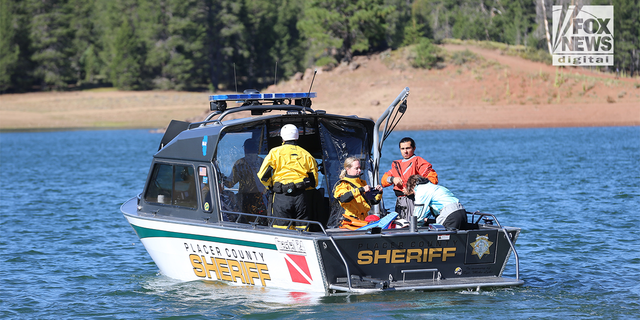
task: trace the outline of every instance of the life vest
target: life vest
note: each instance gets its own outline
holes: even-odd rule
[[[339,227],[341,228],[345,228],[351,230],[356,230],[368,224],[369,222],[362,220],[357,219],[356,217],[350,214],[346,213],[342,214],[343,218]]]
[[[364,220],[366,217],[372,205],[379,203],[382,198],[381,193],[373,192],[374,190],[367,193],[362,193],[362,187],[367,185],[367,182],[358,177],[353,177],[347,176],[337,182],[334,188],[333,195],[339,202],[345,213],[350,214],[360,220]]]
[[[410,177],[417,174],[429,179],[432,183],[437,184],[438,182],[438,176],[431,164],[421,157],[415,155],[408,159],[396,160],[392,162],[391,169],[384,174],[381,180],[381,184],[384,188],[393,184],[389,181],[394,177],[398,177],[402,179],[403,183],[402,187],[394,186],[394,190],[397,191],[395,195],[402,195],[402,189],[404,189],[409,178]]]

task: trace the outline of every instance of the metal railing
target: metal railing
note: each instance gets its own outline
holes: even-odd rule
[[[250,224],[254,229],[259,225],[277,229],[296,230],[300,233],[305,232],[312,232],[309,230],[311,226],[318,226],[321,232],[330,240],[344,264],[347,276],[347,282],[350,292],[352,289],[352,285],[350,271],[347,263],[341,251],[338,247],[333,237],[326,232],[326,230],[322,224],[316,221],[294,219],[261,215],[237,212],[222,211],[223,219],[225,215],[229,220],[222,219],[224,221],[242,224]],[[256,218],[252,221],[247,217]],[[280,224],[282,220],[286,224]]]
[[[401,101],[405,101],[408,97],[410,91],[409,87],[405,87],[378,119],[375,124],[373,138],[373,181],[379,181],[379,168],[381,156],[382,145],[387,136],[388,136],[395,126],[395,124],[389,124],[389,117],[393,114],[396,107]],[[375,205],[373,208],[375,213],[380,215],[381,211],[380,205]],[[384,121],[386,124],[384,130],[380,133],[380,127]],[[406,108],[400,112],[404,114]]]
[[[497,225],[504,233],[509,245],[514,253],[516,266],[516,279],[519,280],[519,257],[514,245],[511,239],[511,235],[508,232],[505,227],[501,225],[495,215],[486,213],[482,213],[478,211],[471,213],[472,215],[472,221],[476,220],[475,219],[475,216],[478,215],[478,220],[474,223],[478,223],[482,218],[487,217],[492,217],[495,222]]]
[[[241,224],[248,224],[254,227],[254,228],[259,225],[281,229],[297,230],[297,231],[301,232],[305,231],[310,232],[309,228],[313,225],[318,226],[319,229],[324,235],[329,236],[321,223],[316,221],[306,220],[302,220],[279,217],[261,215],[230,211],[222,211],[222,218],[221,222],[231,222]]]

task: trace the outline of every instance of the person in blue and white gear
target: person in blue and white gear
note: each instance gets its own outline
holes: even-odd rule
[[[292,124],[286,124],[281,128],[280,135],[283,141],[283,145],[272,148],[262,163],[257,175],[263,185],[273,190],[273,196],[270,200],[271,204],[269,215],[279,217],[305,220],[309,218],[310,204],[312,204],[313,194],[318,183],[318,167],[315,158],[303,148],[297,145],[299,135],[298,128]]]
[[[407,185],[407,189],[413,193],[415,197],[415,206],[413,214],[417,217],[418,224],[423,226],[429,216],[434,216],[436,219],[436,223],[441,225],[450,230],[456,229],[459,230],[469,230],[479,228],[474,224],[468,223],[466,211],[464,207],[449,189],[440,185],[435,185],[426,178],[419,175],[412,175],[408,180]]]

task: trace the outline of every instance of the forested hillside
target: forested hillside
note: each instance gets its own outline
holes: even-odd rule
[[[637,0],[595,1],[563,0],[557,2],[537,0],[230,0],[0,0],[0,92],[21,92],[47,90],[69,90],[105,86],[112,86],[125,90],[162,89],[181,90],[207,90],[259,88],[287,78],[311,65],[320,66],[350,62],[355,55],[367,54],[419,43],[428,56],[429,46],[446,38],[490,40],[515,45],[522,45],[531,50],[546,50],[544,27],[544,11],[551,24],[551,6],[555,4],[614,4],[615,66],[632,77],[638,72],[640,60],[640,5]],[[425,64],[413,64],[419,67],[429,67],[430,60]]]

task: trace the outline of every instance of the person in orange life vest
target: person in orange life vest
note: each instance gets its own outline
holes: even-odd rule
[[[345,210],[344,217],[349,220],[343,220],[340,227],[343,228],[355,229],[348,226],[356,228],[367,224],[365,220],[372,205],[379,203],[382,198],[382,186],[378,185],[375,187],[369,186],[366,181],[360,178],[361,172],[360,159],[353,157],[348,157],[344,162],[343,168],[340,175],[340,179],[334,188],[334,196]],[[354,221],[355,218],[360,221]]]
[[[414,196],[406,188],[409,177],[417,174],[427,179],[434,184],[438,184],[438,176],[430,163],[421,157],[414,154],[416,147],[415,142],[412,138],[406,137],[399,141],[399,146],[403,159],[393,161],[390,170],[383,175],[381,179],[381,183],[383,187],[393,186],[394,191],[397,197],[395,209],[401,219],[409,220],[413,214],[414,202]]]

